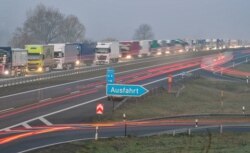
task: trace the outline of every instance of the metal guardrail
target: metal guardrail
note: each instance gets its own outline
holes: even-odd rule
[[[69,76],[84,73],[88,72],[97,71],[101,70],[106,69],[107,66],[96,66],[92,67],[89,67],[77,69],[64,71],[49,73],[42,74],[38,75],[25,77],[21,77],[9,79],[5,79],[1,81],[0,82],[0,88],[7,87],[15,85],[17,85],[32,82],[38,81],[51,79],[55,78]]]
[[[44,80],[54,79],[55,78],[69,76],[84,73],[102,70],[106,69],[108,67],[119,67],[123,66],[136,64],[146,62],[158,61],[158,57],[154,57],[154,56],[152,57],[138,59],[135,61],[128,61],[121,63],[114,63],[107,65],[103,65],[89,66],[91,67],[85,66],[77,69],[62,71],[54,72],[42,74],[31,76],[22,77],[12,78],[8,79],[0,80],[0,88],[12,86],[32,82]],[[172,54],[172,56],[175,56],[179,54],[177,54]],[[165,55],[168,56],[170,55]]]
[[[102,65],[87,67],[82,67],[78,69],[69,70],[65,71],[54,72],[37,75],[33,76],[12,78],[8,79],[0,80],[0,88],[6,87],[23,84],[38,81],[52,79],[60,77],[70,76],[78,74],[90,72],[103,70],[110,66],[117,67],[124,65],[124,63],[118,63],[107,65]],[[145,60],[151,59],[156,60],[155,57],[151,57],[149,58],[145,58],[138,61],[128,62],[125,63],[133,64],[140,63],[140,61]]]
[[[60,77],[70,76],[78,74],[90,72],[103,70],[107,68],[108,67],[118,67],[122,66],[135,64],[142,63],[142,61],[150,59],[151,60],[145,62],[148,62],[156,60],[158,60],[154,57],[149,57],[151,58],[146,58],[131,62],[117,63],[106,65],[88,66],[83,67],[76,69],[69,70],[63,71],[54,72],[41,74],[32,76],[21,77],[6,79],[0,80],[0,88],[27,83],[32,82],[52,79]]]
[[[191,135],[192,133],[199,132],[207,132],[207,130],[209,130],[217,132],[221,134],[226,130],[231,131],[240,131],[238,130],[248,128],[248,131],[250,131],[250,125],[245,123],[246,124],[223,124],[219,125],[203,126],[187,128],[183,128],[177,129],[168,130],[161,132],[156,132],[148,134],[143,135],[140,137],[151,136],[158,135],[162,135],[166,134],[175,136],[177,134],[186,134]]]
[[[150,62],[158,59],[155,57],[148,57],[150,58],[145,58],[130,62],[128,61],[121,63],[117,63],[106,65],[88,66],[81,67],[81,68],[63,71],[54,72],[41,74],[32,76],[21,77],[13,78],[6,79],[0,80],[0,88],[6,87],[23,84],[31,82],[39,81],[43,80],[47,80],[56,78],[61,77],[70,76],[78,74],[90,72],[103,70],[107,68],[108,67],[119,67],[123,66],[136,64],[144,62]]]

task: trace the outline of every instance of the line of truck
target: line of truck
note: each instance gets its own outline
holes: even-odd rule
[[[64,43],[41,45],[26,45],[24,49],[17,49],[9,47],[0,47],[0,76],[23,76],[27,74],[35,74],[40,73],[49,72],[53,70],[66,70],[73,69],[77,67],[88,66],[93,64],[100,65],[113,63],[117,63],[121,60],[127,60],[139,58],[149,56],[159,56],[163,54],[168,54],[185,52],[190,51],[196,51],[199,45],[198,41],[190,43],[179,39],[174,40],[143,40],[139,41],[135,40],[131,41],[109,42],[100,42],[96,43],[87,41],[82,43]],[[209,49],[214,49],[213,44],[215,43],[210,43]],[[218,42],[221,42],[217,41],[216,46],[218,49]],[[199,44],[203,44],[203,42]],[[192,49],[192,45],[194,46]]]

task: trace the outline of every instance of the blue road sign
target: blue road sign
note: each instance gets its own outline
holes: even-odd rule
[[[114,84],[115,82],[115,70],[113,68],[109,68],[107,69],[106,78],[106,83],[109,84]]]
[[[111,96],[118,96],[135,97],[139,97],[147,93],[148,91],[147,89],[142,86],[138,85],[132,85],[116,84],[107,84],[106,87],[106,95]]]

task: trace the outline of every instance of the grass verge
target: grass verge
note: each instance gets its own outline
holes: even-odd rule
[[[134,99],[128,100],[122,107],[118,109],[113,113],[109,113],[104,116],[105,120],[122,120],[122,114],[126,113],[127,118],[131,120],[134,119],[138,119],[158,117],[177,115],[186,114],[195,114],[218,113],[242,113],[242,106],[245,106],[246,110],[246,113],[249,112],[250,106],[249,100],[250,98],[250,86],[242,83],[234,82],[228,82],[216,80],[209,80],[202,78],[189,82],[183,84],[185,87],[177,98],[174,94],[168,94],[166,90],[156,95],[149,95],[145,98],[136,100]]]
[[[51,147],[37,151],[32,151],[35,153],[50,153],[54,152],[67,153],[204,153],[244,153],[249,152],[250,148],[250,133],[237,133],[237,135],[234,133],[226,133],[222,134],[210,133],[206,133],[202,134],[196,134],[189,136],[182,134],[174,137],[169,135],[155,136],[139,138],[135,137],[121,138],[112,138],[103,140],[95,141],[88,141],[76,142],[67,144],[59,145],[55,147]]]

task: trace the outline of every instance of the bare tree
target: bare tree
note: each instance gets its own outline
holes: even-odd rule
[[[9,43],[10,44],[14,47],[20,48],[24,48],[24,45],[27,44],[34,42],[34,39],[25,32],[24,31],[22,28],[18,27],[15,31],[12,38]]]
[[[153,39],[154,36],[151,26],[147,24],[141,24],[138,29],[137,28],[134,35],[134,39],[139,40],[146,40]]]
[[[84,39],[85,32],[85,28],[83,24],[81,24],[77,17],[73,15],[70,15],[65,18],[61,27],[60,33],[61,31],[61,37],[60,35],[59,41],[64,42],[82,42]]]
[[[50,43],[55,41],[58,36],[59,38],[60,32],[60,26],[62,25],[64,18],[64,16],[57,10],[53,8],[46,7],[42,4],[39,4],[34,10],[30,11],[27,19],[24,24],[24,31],[34,38],[37,42],[38,43],[46,43],[44,44]]]
[[[81,24],[76,16],[71,15],[66,17],[56,9],[44,6],[43,4],[39,4],[35,9],[28,12],[27,18],[24,23],[23,27],[19,28],[17,28],[13,35],[12,39],[10,40],[10,44],[14,47],[22,47],[26,44],[34,43],[38,44],[59,43],[74,42],[78,42],[83,41],[85,32],[85,27]]]

